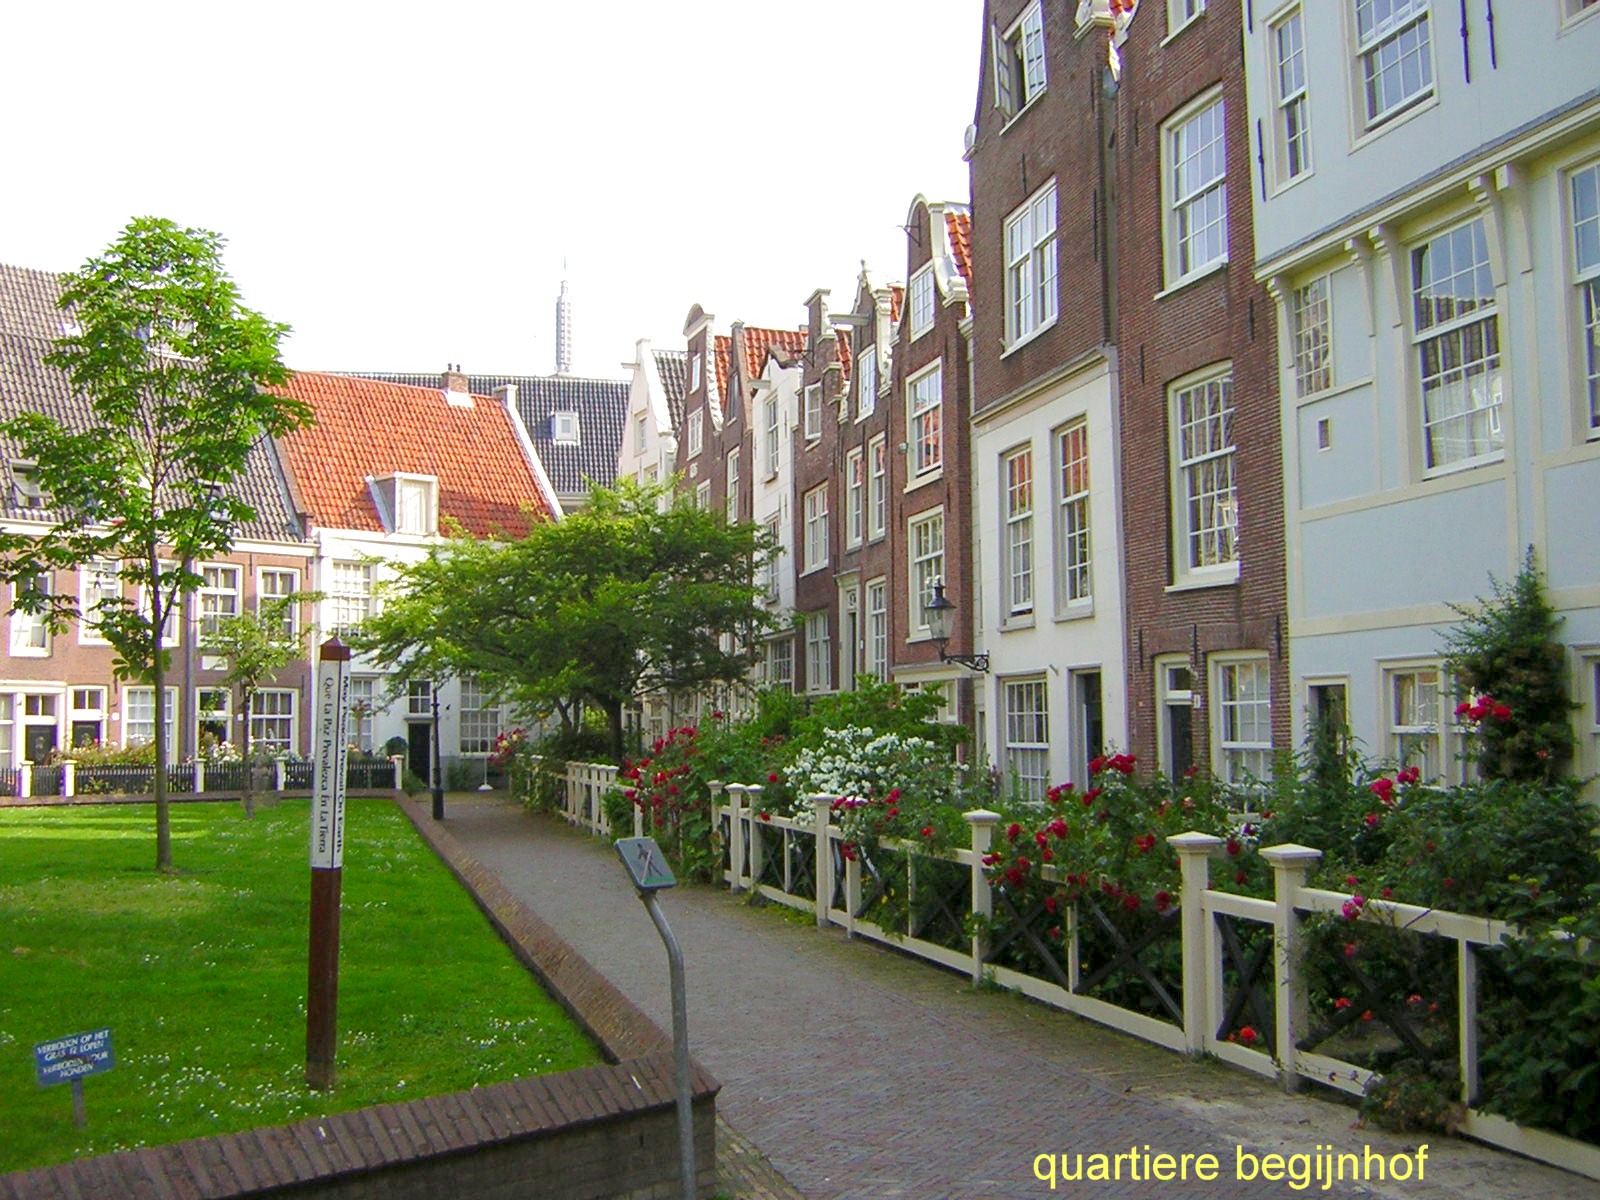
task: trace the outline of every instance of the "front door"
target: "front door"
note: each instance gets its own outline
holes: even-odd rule
[[[408,769],[418,778],[431,785],[431,727],[428,723],[414,722],[407,725],[408,757]]]
[[[57,728],[53,725],[30,725],[26,727],[25,740],[25,758],[34,763],[43,763],[57,747]]]

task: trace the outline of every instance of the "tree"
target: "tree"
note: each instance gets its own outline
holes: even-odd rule
[[[254,696],[275,673],[304,656],[302,640],[292,621],[294,605],[319,598],[311,594],[296,593],[263,601],[256,612],[222,617],[203,641],[207,650],[228,660],[229,665],[223,684],[230,689],[238,688],[243,719],[241,750],[245,766],[243,801],[246,817],[253,817],[254,771],[250,740],[250,716]]]
[[[78,613],[75,597],[25,590],[18,606],[47,614],[58,628],[73,617],[92,620],[115,649],[117,675],[149,683],[155,699],[157,870],[171,870],[165,682],[170,657],[162,647],[181,597],[202,585],[193,562],[229,551],[235,526],[255,516],[251,506],[227,494],[257,439],[286,433],[310,420],[310,406],[262,390],[288,379],[277,347],[288,328],[246,308],[221,264],[222,237],[149,216],[133,220],[107,251],[64,279],[60,304],[73,323],[45,360],[65,372],[88,410],[70,426],[42,413],[23,413],[0,426],[37,465],[37,479],[57,518],[43,534],[0,535],[0,578],[24,585],[47,572],[99,562],[118,562],[121,581],[141,590],[140,603],[115,594],[98,602],[91,613]]]
[[[679,494],[668,503],[666,486],[642,487],[625,480],[614,489],[593,489],[588,506],[558,522],[539,523],[515,541],[455,540],[401,571],[380,614],[368,621],[355,641],[381,662],[414,677],[476,674],[507,697],[539,710],[571,712],[576,702],[594,704],[606,717],[612,754],[619,762],[624,752],[623,712],[641,694],[740,681],[750,668],[755,637],[772,624],[753,576],[756,565],[773,549],[767,532],[752,523],[730,523]]]

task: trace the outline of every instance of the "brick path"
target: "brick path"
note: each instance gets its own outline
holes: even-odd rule
[[[742,1200],[793,1196],[763,1174],[761,1152],[809,1200],[1006,1200],[1055,1195],[1181,1197],[1375,1196],[1512,1200],[1600,1198],[1600,1184],[1467,1142],[1353,1129],[1353,1110],[1324,1100],[1285,1096],[1269,1083],[1219,1065],[1196,1063],[1079,1019],[1008,996],[975,991],[967,980],[918,961],[707,888],[679,888],[663,896],[662,907],[686,953],[693,1051],[723,1083],[718,1112],[742,1135],[733,1147],[749,1169],[723,1185]],[[501,798],[452,795],[446,825],[464,846],[662,1027],[671,1029],[665,953],[611,848],[549,818],[531,818]],[[1405,1153],[1428,1141],[1426,1181],[1292,1190],[1287,1181],[1242,1183],[1234,1179],[1235,1145],[1257,1153],[1309,1153],[1328,1143],[1341,1152]],[[1116,1153],[1148,1145],[1152,1152],[1217,1154],[1223,1165],[1215,1183],[1062,1182],[1054,1193],[1032,1175],[1036,1153]]]

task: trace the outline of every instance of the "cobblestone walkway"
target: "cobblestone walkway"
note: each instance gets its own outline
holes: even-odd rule
[[[1600,1184],[1463,1141],[1353,1129],[1354,1110],[1324,1100],[1284,1095],[1268,1083],[1215,1064],[1196,1063],[1060,1012],[1004,995],[975,991],[967,980],[920,962],[709,888],[679,888],[664,895],[661,905],[686,953],[692,1050],[723,1083],[718,1112],[733,1129],[745,1177],[725,1177],[725,1190],[743,1200],[787,1200],[795,1195],[764,1183],[763,1155],[809,1200],[1017,1200],[1055,1195],[1094,1197],[1267,1197],[1304,1196],[1600,1200]],[[451,796],[447,828],[470,852],[660,1025],[671,1028],[664,950],[612,850],[551,818],[534,818],[496,797]],[[1429,1143],[1423,1182],[1309,1185],[1236,1179],[1239,1146],[1248,1154],[1312,1154],[1329,1145],[1335,1152],[1413,1154],[1421,1141]],[[1216,1154],[1221,1166],[1216,1182],[1152,1182],[1121,1180],[1048,1184],[1035,1179],[1035,1155],[1122,1154],[1149,1146],[1151,1154]]]

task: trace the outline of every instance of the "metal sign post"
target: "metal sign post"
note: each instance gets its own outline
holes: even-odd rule
[[[33,1046],[38,1086],[44,1087],[64,1082],[70,1082],[75,1122],[80,1128],[86,1125],[83,1078],[108,1071],[115,1067],[110,1028],[67,1035]]]
[[[312,1089],[329,1089],[334,1083],[339,941],[339,914],[341,889],[348,747],[346,741],[350,650],[336,637],[321,645],[316,679],[314,785],[311,813],[310,867],[311,873],[306,1059],[306,1081]]]
[[[696,1190],[684,968],[681,950],[660,909],[655,895],[658,891],[675,886],[675,878],[662,852],[652,837],[618,839],[616,849],[653,921],[666,947],[669,962],[674,1050],[674,1083],[679,1139],[681,1192],[682,1200],[696,1200]]]

